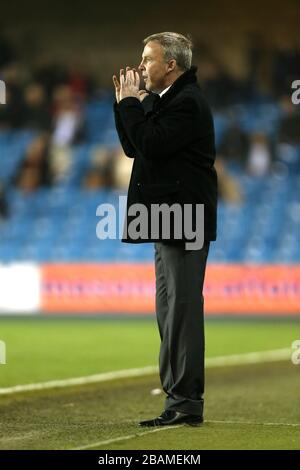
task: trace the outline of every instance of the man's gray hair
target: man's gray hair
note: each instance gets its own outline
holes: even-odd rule
[[[156,41],[163,47],[164,51],[164,57],[166,61],[173,59],[175,59],[178,67],[185,72],[191,68],[192,60],[192,42],[189,38],[182,35],[178,33],[172,32],[163,32],[150,35],[143,40],[143,44],[145,45],[151,41]]]

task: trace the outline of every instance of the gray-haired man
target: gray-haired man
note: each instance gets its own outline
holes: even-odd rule
[[[214,167],[215,154],[213,121],[210,110],[197,83],[196,68],[192,66],[192,46],[189,39],[177,33],[166,32],[152,35],[144,40],[144,48],[139,69],[144,79],[146,90],[139,91],[140,78],[136,71],[128,67],[120,72],[120,79],[113,77],[116,91],[115,116],[117,130],[125,153],[134,160],[128,195],[128,211],[135,203],[142,203],[149,207],[153,204],[180,204],[183,210],[188,203],[194,208],[191,218],[193,224],[197,205],[204,204],[204,243],[201,249],[187,250],[184,230],[180,241],[175,237],[166,240],[161,233],[158,239],[132,237],[126,232],[124,242],[155,242],[156,302],[156,311],[161,343],[159,363],[161,383],[166,395],[165,410],[156,418],[140,422],[140,426],[159,426],[183,423],[198,425],[203,423],[204,353],[203,285],[210,242],[216,238],[217,177]],[[127,222],[131,219],[128,213]],[[151,217],[147,222],[151,225]]]

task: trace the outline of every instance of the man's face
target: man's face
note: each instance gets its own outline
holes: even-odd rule
[[[145,82],[145,86],[147,90],[158,93],[162,91],[167,85],[165,84],[169,68],[168,63],[164,59],[164,51],[162,47],[158,42],[154,41],[150,41],[145,47],[142,56],[142,60],[139,66],[139,69],[142,73]]]

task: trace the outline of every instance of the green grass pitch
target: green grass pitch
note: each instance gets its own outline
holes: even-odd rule
[[[69,449],[81,447],[96,449],[272,449],[300,449],[300,365],[296,366],[289,360],[280,362],[212,368],[206,372],[205,423],[201,428],[180,427],[142,435],[137,425],[138,420],[154,417],[163,410],[163,395],[151,395],[151,390],[160,386],[158,376],[152,376],[115,380],[103,383],[52,390],[0,396],[0,449]],[[156,324],[153,318],[138,319],[70,318],[4,318],[0,318],[0,340],[5,341],[7,349],[7,365],[0,365],[0,387],[4,387],[80,376],[157,364],[159,340]],[[206,324],[206,343],[207,357],[211,357],[291,347],[293,341],[300,338],[300,321],[268,320],[236,320],[208,320]]]

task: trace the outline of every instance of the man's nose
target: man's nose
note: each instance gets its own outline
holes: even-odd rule
[[[141,62],[139,66],[138,67],[139,70],[141,71],[145,70],[145,68],[142,62]]]

